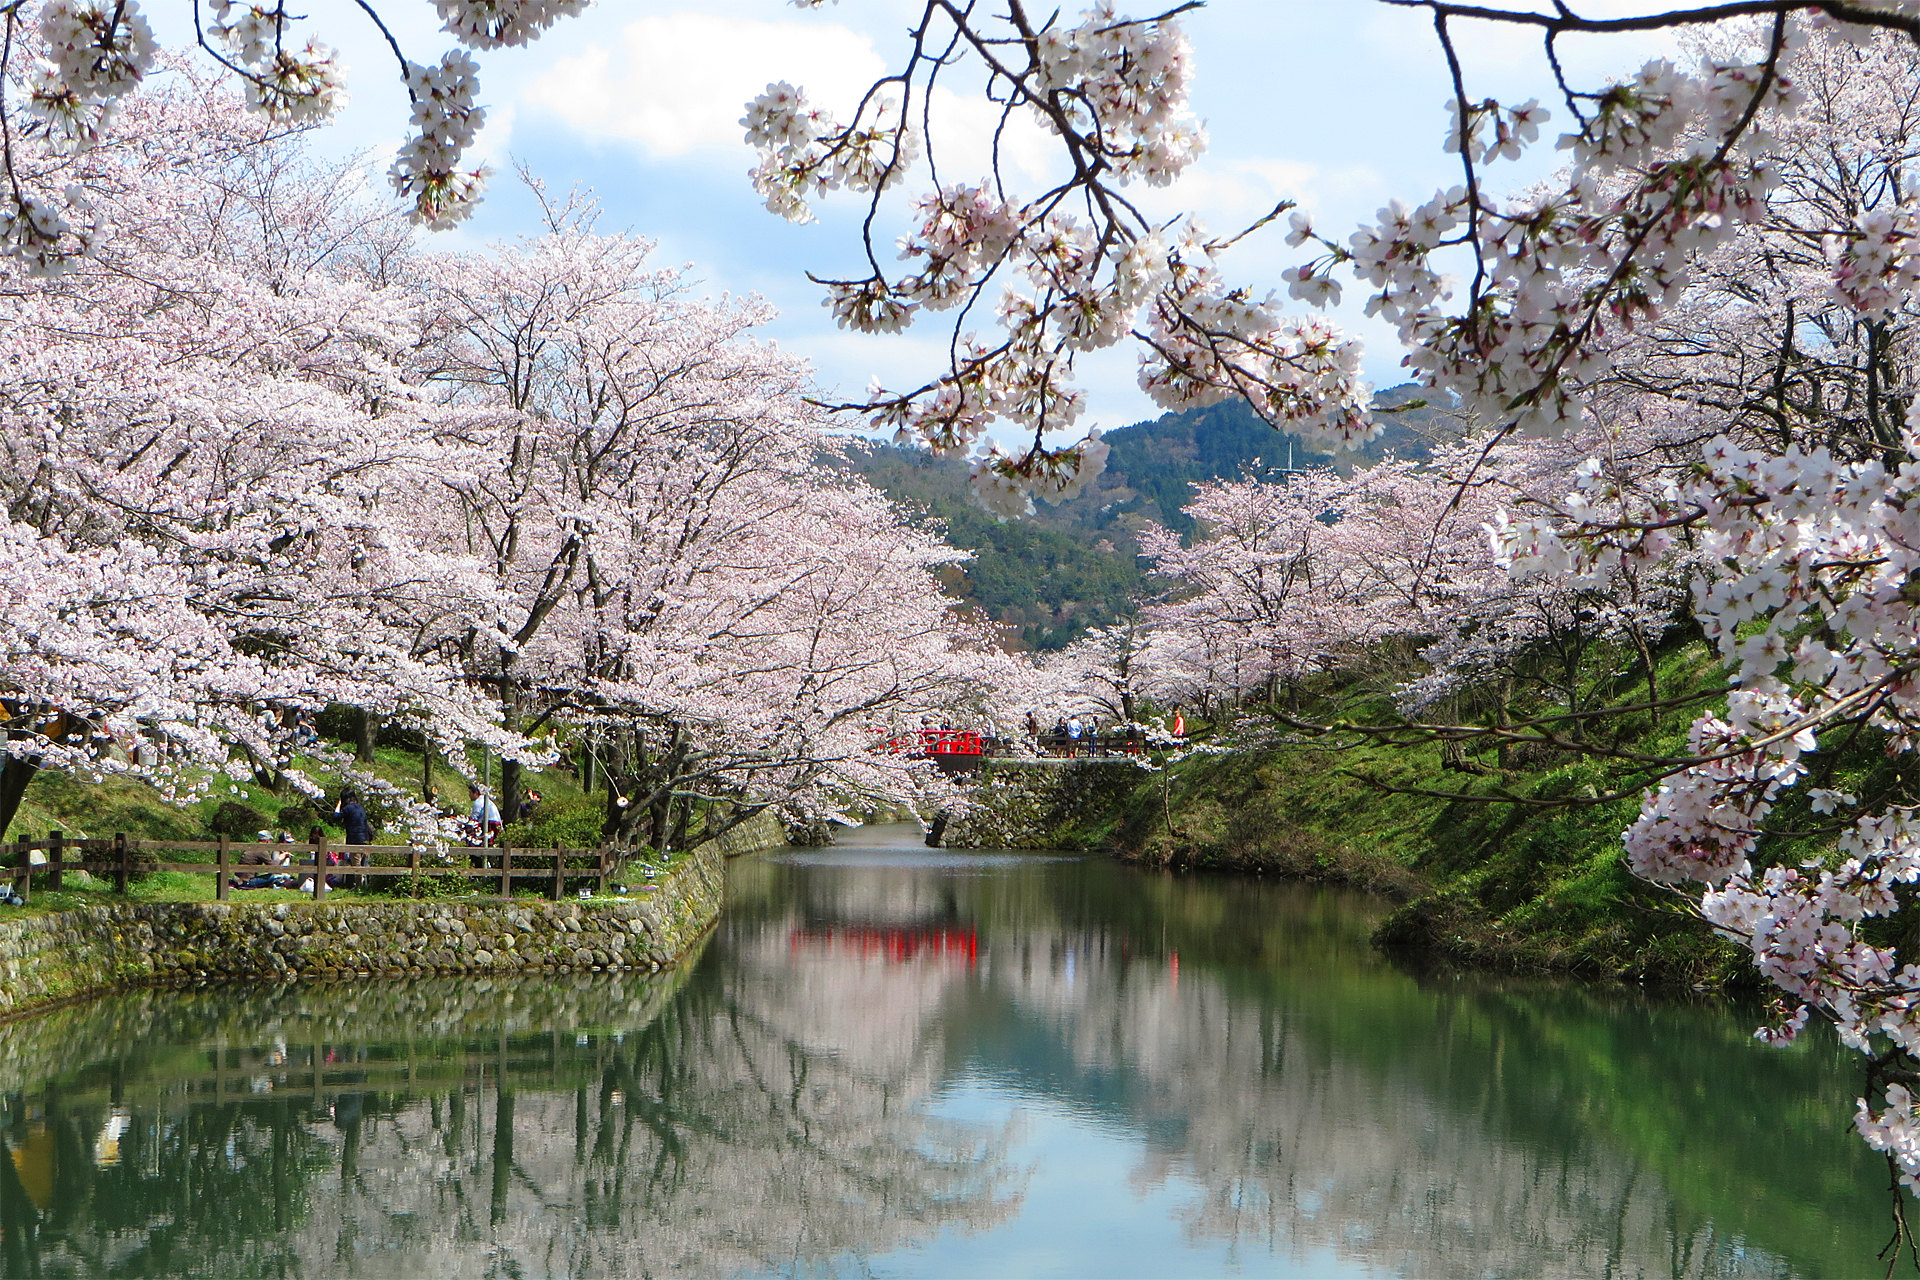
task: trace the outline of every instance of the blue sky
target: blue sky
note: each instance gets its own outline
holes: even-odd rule
[[[497,172],[489,201],[469,225],[438,240],[462,245],[534,230],[534,203],[511,177],[512,161],[524,162],[552,188],[591,187],[604,207],[603,230],[627,229],[656,239],[661,261],[689,263],[713,293],[758,293],[781,309],[769,335],[813,361],[823,387],[856,396],[876,374],[892,386],[915,385],[937,369],[946,335],[932,324],[899,337],[866,338],[834,329],[804,271],[832,274],[854,260],[857,208],[849,201],[827,202],[814,225],[792,227],[764,211],[745,177],[752,158],[737,123],[745,101],[777,78],[800,84],[821,104],[841,110],[897,57],[918,6],[910,0],[848,0],[809,12],[772,0],[606,0],[532,46],[483,56],[484,100],[491,116],[480,147]],[[1313,210],[1317,226],[1343,235],[1395,195],[1415,202],[1458,180],[1440,149],[1448,90],[1436,39],[1421,14],[1368,0],[1215,0],[1185,19],[1198,65],[1194,105],[1211,133],[1209,152],[1174,188],[1144,194],[1156,214],[1195,209],[1212,230],[1238,228],[1285,196]],[[322,138],[329,150],[368,150],[383,168],[403,129],[407,106],[385,45],[346,9],[331,12],[322,37],[339,44],[351,70],[352,103]],[[1470,90],[1512,101],[1552,96],[1534,38],[1482,25],[1466,41]],[[1085,365],[1091,424],[1108,429],[1158,414],[1134,384],[1134,355],[1120,347]],[[1659,40],[1637,37],[1565,42],[1561,53],[1575,76],[1596,84],[1663,51]],[[1381,387],[1401,381],[1400,352],[1386,328],[1364,318],[1352,287],[1338,317],[1367,340],[1369,377]],[[974,102],[948,102],[946,173],[979,169],[986,118]],[[1271,233],[1236,250],[1228,265],[1235,277],[1266,291],[1299,255]],[[429,4],[382,5],[410,56],[427,61],[446,45]],[[1037,182],[1047,167],[1044,141],[1036,136],[1014,144],[1013,175]],[[1605,14],[1653,8],[1645,0],[1590,0],[1582,12]],[[1545,172],[1553,157],[1545,147],[1541,161],[1510,176],[1513,184]],[[1556,110],[1549,137],[1565,125],[1565,110]]]

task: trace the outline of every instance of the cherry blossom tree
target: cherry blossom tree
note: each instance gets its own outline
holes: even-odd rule
[[[0,247],[33,274],[52,274],[71,268],[104,241],[109,226],[76,158],[113,137],[133,96],[165,60],[137,0],[6,0],[0,17]],[[527,45],[562,18],[583,12],[589,0],[434,0],[435,9],[456,46],[426,65],[409,58],[377,6],[362,1],[357,7],[391,50],[411,105],[412,135],[395,156],[387,177],[415,223],[437,228],[453,225],[469,214],[488,177],[484,169],[462,167],[463,156],[485,122],[474,52]],[[334,49],[308,30],[308,20],[280,3],[211,0],[206,14],[197,2],[185,7],[201,51],[242,87],[249,108],[275,127],[300,127],[326,120],[345,100],[345,72]]]
[[[340,173],[301,167],[291,142],[250,121],[227,90],[182,78],[172,88],[127,99],[114,136],[84,156],[85,179],[119,229],[114,242],[58,278],[40,278],[14,263],[4,278],[6,373],[0,377],[0,489],[8,508],[7,554],[20,608],[8,610],[6,819],[38,766],[134,771],[183,796],[191,765],[276,774],[289,753],[281,721],[292,708],[336,701],[415,712],[447,739],[516,750],[454,668],[415,643],[423,619],[487,617],[494,587],[467,558],[423,550],[385,510],[388,492],[437,476],[447,463],[400,376],[411,329],[404,301],[368,283],[337,244],[365,215],[339,198]]]
[[[417,507],[421,536],[447,553],[482,557],[506,603],[488,624],[440,632],[437,641],[475,683],[495,689],[507,727],[530,733],[562,726],[590,738],[610,781],[608,836],[662,847],[682,843],[698,810],[722,823],[775,802],[806,818],[879,795],[897,799],[912,781],[904,761],[884,753],[888,721],[990,703],[986,690],[1010,677],[1014,665],[953,614],[935,575],[957,552],[905,526],[875,491],[831,471],[805,365],[751,335],[769,313],[758,300],[703,301],[684,271],[650,265],[650,241],[597,233],[591,201],[550,203],[545,235],[485,252],[422,258],[415,269],[428,316],[413,375],[438,403],[437,434],[463,460],[440,476],[433,498]],[[516,807],[520,773],[511,761],[503,774],[503,800]]]
[[[1787,789],[1803,782],[1823,732],[1871,727],[1898,753],[1914,742],[1914,660],[1920,629],[1911,583],[1920,436],[1903,330],[1920,271],[1904,131],[1920,12],[1909,0],[1742,0],[1617,17],[1587,17],[1573,2],[1535,8],[1435,0],[1385,0],[1429,15],[1454,87],[1440,141],[1461,163],[1457,187],[1388,207],[1352,236],[1331,236],[1293,208],[1287,240],[1310,254],[1282,277],[1296,301],[1326,301],[1349,270],[1366,286],[1369,310],[1394,324],[1418,378],[1485,425],[1489,449],[1517,431],[1615,432],[1623,412],[1654,420],[1668,471],[1637,465],[1646,437],[1610,441],[1555,499],[1492,520],[1496,550],[1516,576],[1575,591],[1654,574],[1684,547],[1712,569],[1695,577],[1693,610],[1738,685],[1724,714],[1699,719],[1686,757],[1647,764],[1658,785],[1625,842],[1636,873],[1682,887],[1710,923],[1751,946],[1757,966],[1788,996],[1777,1039],[1821,1015],[1875,1064],[1859,1128],[1920,1189],[1920,971],[1860,923],[1896,911],[1920,867],[1905,801],[1816,790],[1815,807],[1843,815],[1832,865],[1756,867],[1762,822]],[[1038,20],[1017,2],[991,15],[929,0],[905,64],[844,125],[808,110],[797,92],[779,85],[748,109],[749,137],[763,148],[757,180],[781,212],[827,186],[850,185],[877,203],[924,140],[908,141],[914,95],[965,57],[978,61],[1007,116],[1030,115],[1059,137],[1068,177],[1036,197],[1011,195],[1000,175],[923,196],[907,275],[873,274],[827,284],[845,323],[875,331],[906,326],[920,308],[971,302],[997,284],[1001,337],[960,342],[950,369],[912,392],[876,395],[864,407],[943,450],[959,450],[998,415],[1035,427],[1071,418],[1073,351],[1130,332],[1142,348],[1142,385],[1173,406],[1234,394],[1311,438],[1353,444],[1369,434],[1352,345],[1328,327],[1220,279],[1217,257],[1233,238],[1147,224],[1127,201],[1127,184],[1177,173],[1199,141],[1184,114],[1189,55],[1174,11],[1135,18],[1106,7]],[[1487,23],[1533,29],[1559,95],[1553,107],[1478,97],[1467,83],[1456,43]],[[1560,39],[1716,25],[1692,61],[1654,60],[1611,84],[1575,85],[1561,72]],[[1297,525],[1291,546],[1267,551],[1254,600],[1282,619],[1293,581],[1330,581],[1315,531]],[[980,462],[987,500],[1029,478],[1051,486],[1087,456],[1047,452],[1039,435],[1025,459]],[[1499,185],[1564,107],[1566,170],[1510,198]],[[1323,647],[1269,626],[1304,653]]]

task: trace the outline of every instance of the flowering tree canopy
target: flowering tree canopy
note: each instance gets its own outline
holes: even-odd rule
[[[64,271],[99,245],[109,226],[77,157],[111,139],[132,96],[164,60],[138,0],[6,0],[0,14],[0,247],[37,275]],[[409,58],[373,3],[359,3],[360,19],[371,22],[391,49],[410,102],[412,135],[393,160],[388,177],[415,222],[428,227],[448,227],[468,215],[485,182],[485,170],[462,167],[462,158],[486,119],[477,101],[478,67],[473,52],[528,44],[560,19],[583,12],[589,0],[434,0],[435,8],[457,47],[424,65]],[[326,120],[345,100],[344,71],[332,47],[302,30],[309,20],[275,3],[211,0],[207,13],[192,3],[191,21],[200,49],[243,87],[248,106],[281,128]]]
[[[203,84],[184,68],[122,103],[115,131],[73,161],[117,233],[57,276],[0,265],[6,360],[0,376],[0,496],[6,501],[0,688],[8,744],[0,788],[0,831],[39,768],[128,773],[188,800],[231,774],[319,785],[290,773],[296,712],[339,702],[415,724],[456,764],[475,743],[504,758],[509,803],[523,763],[550,759],[559,738],[589,739],[613,782],[607,834],[626,842],[665,844],[696,811],[745,814],[776,803],[805,818],[909,791],[920,770],[886,750],[890,723],[927,714],[979,714],[1021,668],[951,609],[936,575],[959,555],[834,467],[803,363],[752,336],[765,305],[701,300],[684,270],[651,266],[648,241],[596,233],[589,201],[554,204],[547,234],[477,253],[422,254],[401,220],[364,197],[354,169],[316,163],[293,136],[253,119],[228,84]]]
[[[1920,9],[1909,0],[1736,0],[1615,17],[1588,17],[1579,6],[1382,0],[1429,16],[1453,87],[1434,140],[1459,159],[1458,184],[1387,205],[1373,224],[1339,235],[1287,200],[1272,212],[1302,256],[1276,283],[1294,303],[1323,305],[1357,280],[1369,312],[1392,322],[1418,380],[1478,425],[1450,486],[1416,485],[1369,509],[1362,490],[1412,476],[1304,477],[1285,487],[1219,484],[1196,498],[1215,534],[1188,548],[1162,537],[1148,547],[1186,586],[1160,620],[1188,643],[1183,667],[1237,680],[1303,669],[1383,629],[1430,638],[1436,673],[1411,706],[1565,628],[1643,643],[1689,580],[1691,613],[1726,660],[1733,690],[1724,713],[1701,716],[1684,757],[1644,761],[1652,786],[1625,846],[1637,874],[1680,889],[1713,926],[1742,942],[1789,1001],[1771,1035],[1786,1038],[1816,1014],[1873,1057],[1876,1092],[1861,1100],[1860,1132],[1920,1189],[1920,967],[1861,923],[1899,908],[1920,876],[1920,841],[1908,796],[1853,797],[1822,785],[1813,803],[1835,817],[1839,851],[1817,866],[1759,865],[1761,823],[1787,790],[1806,782],[1823,734],[1871,728],[1898,754],[1920,741],[1920,421],[1912,340],[1920,251],[1911,173]],[[1075,356],[1132,337],[1144,389],[1170,408],[1241,395],[1267,420],[1321,444],[1356,445],[1372,434],[1355,344],[1324,321],[1226,276],[1221,255],[1239,237],[1145,218],[1128,192],[1179,174],[1205,142],[1186,106],[1192,59],[1175,9],[1132,17],[1102,3],[1078,15],[926,2],[899,66],[842,122],[811,109],[799,89],[771,85],[743,122],[762,157],[754,179],[775,212],[797,217],[825,189],[851,187],[875,208],[942,139],[915,132],[933,82],[971,61],[1004,119],[1034,119],[1058,140],[1061,179],[1045,191],[1017,192],[998,170],[946,179],[917,196],[900,269],[865,244],[867,272],[822,282],[841,323],[871,332],[905,328],[929,310],[957,309],[963,321],[950,365],[913,390],[877,392],[859,407],[944,452],[966,451],[997,418],[1033,430],[1033,448],[1017,459],[987,448],[974,467],[983,499],[1000,511],[1082,482],[1099,442],[1050,451],[1040,435],[1076,417]],[[1457,45],[1490,23],[1537,32],[1556,101],[1507,103],[1474,92]],[[1595,85],[1570,82],[1557,52],[1564,37],[1684,29],[1691,51]],[[1588,451],[1522,477],[1495,455],[1527,431]],[[1539,146],[1553,122],[1565,168],[1511,195],[1513,164]],[[1483,519],[1499,566],[1455,555]],[[991,337],[963,330],[979,303],[996,308]]]
[[[718,305],[696,298],[684,270],[651,266],[649,241],[597,234],[590,203],[553,205],[546,235],[485,253],[420,258],[413,269],[428,318],[413,364],[422,389],[438,402],[435,431],[456,462],[414,509],[422,541],[487,563],[504,604],[490,628],[439,629],[435,640],[478,684],[496,689],[507,726],[531,731],[556,722],[589,734],[614,781],[608,831],[660,845],[694,801],[750,793],[811,814],[908,786],[906,761],[874,752],[890,722],[986,705],[1015,668],[981,630],[961,623],[938,588],[937,569],[962,557],[904,523],[879,493],[829,471],[804,364],[750,335],[768,309],[756,301]],[[518,776],[509,764],[504,799],[515,802]]]

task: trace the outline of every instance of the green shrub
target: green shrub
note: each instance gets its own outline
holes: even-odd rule
[[[500,846],[524,848],[597,848],[601,843],[605,816],[602,803],[591,798],[542,801],[528,821],[511,823],[504,827],[497,841]]]
[[[241,802],[228,800],[218,806],[208,824],[209,829],[215,836],[224,835],[234,839],[253,840],[259,831],[269,826],[268,818],[258,810]]]
[[[466,876],[411,874],[404,877],[382,877],[376,883],[380,886],[379,891],[393,896],[414,899],[434,899],[463,897],[475,893],[475,882]]]
[[[322,825],[322,817],[312,804],[300,801],[285,806],[280,810],[276,821],[279,826],[292,833],[296,839],[304,839],[313,827]],[[327,820],[337,825],[337,820],[330,813]]]
[[[403,720],[383,720],[375,732],[375,743],[376,747],[399,749],[415,753],[421,752],[425,744],[425,734],[419,726]]]
[[[351,743],[357,738],[358,709],[350,705],[336,702],[328,704],[315,715],[315,727],[322,737],[336,742]]]

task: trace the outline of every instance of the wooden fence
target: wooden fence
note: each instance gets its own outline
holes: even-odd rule
[[[606,849],[540,849],[450,846],[445,850],[400,846],[334,844],[327,842],[203,842],[130,839],[119,832],[110,838],[68,839],[56,830],[42,841],[23,836],[0,849],[0,877],[11,876],[15,890],[24,900],[30,897],[32,877],[44,875],[47,889],[62,889],[64,872],[82,871],[111,881],[116,892],[126,894],[132,875],[166,871],[215,875],[217,900],[228,901],[234,877],[285,876],[297,881],[311,876],[311,891],[316,901],[326,895],[328,874],[339,878],[456,877],[497,882],[499,897],[511,897],[515,880],[549,885],[552,899],[561,900],[567,879],[592,879],[597,895],[604,895],[612,869]],[[291,865],[240,863],[239,856],[249,850],[290,854]],[[212,861],[160,861],[156,855],[168,852],[214,853]],[[34,850],[44,850],[45,862],[30,861]],[[342,863],[328,866],[329,854],[342,854]]]

